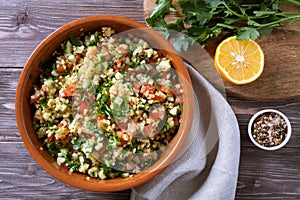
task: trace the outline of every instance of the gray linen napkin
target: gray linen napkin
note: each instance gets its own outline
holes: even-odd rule
[[[152,200],[183,200],[188,199],[203,200],[234,199],[235,195],[238,173],[240,150],[240,136],[239,127],[235,115],[226,101],[220,93],[204,78],[192,67],[187,66],[192,80],[195,96],[196,103],[192,127],[181,154],[177,158],[177,159],[162,172],[149,182],[136,188],[132,188],[131,200],[142,200],[147,199]]]

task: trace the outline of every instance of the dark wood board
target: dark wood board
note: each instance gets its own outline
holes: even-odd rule
[[[16,125],[14,105],[15,91],[19,76],[28,57],[39,43],[48,35],[57,28],[71,21],[81,17],[98,14],[114,14],[132,18],[144,23],[143,0],[116,0],[112,1],[102,0],[88,0],[84,2],[80,0],[50,1],[26,0],[0,1],[0,99],[0,199],[90,199],[113,200],[125,200],[130,198],[130,190],[113,193],[98,193],[81,190],[64,184],[47,174],[31,157],[22,142]],[[227,99],[237,117],[241,132],[241,156],[236,198],[240,200],[265,199],[300,199],[300,157],[300,98],[270,102],[260,101],[251,101],[233,94],[227,94]],[[257,111],[265,108],[274,108],[284,112],[289,118],[292,124],[293,130],[292,138],[286,147],[276,152],[265,152],[255,147],[247,137],[247,124],[251,116]]]
[[[246,99],[256,100],[273,101],[285,99],[291,99],[300,97],[300,72],[299,68],[300,58],[300,22],[298,22],[282,28],[276,28],[271,35],[260,37],[257,41],[264,51],[265,59],[265,65],[263,73],[260,78],[252,83],[238,86],[225,82],[224,83],[227,93],[239,97]],[[228,36],[224,35],[212,39],[207,47],[205,48],[212,57],[214,56],[215,49],[220,42]],[[145,18],[148,18],[151,14],[153,9],[156,5],[154,0],[144,0],[144,10]],[[174,22],[176,19],[184,17],[182,13],[171,13],[165,17],[167,22]],[[281,9],[289,11],[296,11],[300,12],[300,7],[285,6]],[[178,7],[175,3],[179,0],[173,0],[173,5]]]

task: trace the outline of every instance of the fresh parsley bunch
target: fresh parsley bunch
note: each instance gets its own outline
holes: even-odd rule
[[[279,7],[280,4],[292,4],[300,7],[300,0],[264,0],[260,1],[256,0],[249,1],[241,0],[227,0],[223,1],[219,0],[182,0],[178,1],[181,11],[186,16],[182,19],[178,19],[175,23],[167,23],[163,18],[170,12],[178,12],[172,5],[172,0],[156,0],[157,5],[154,9],[150,17],[146,19],[147,22],[150,26],[158,28],[172,29],[185,34],[204,46],[208,43],[209,39],[220,34],[224,31],[230,32],[238,35],[237,39],[244,40],[252,39],[253,40],[257,39],[260,35],[267,35],[271,33],[273,28],[276,27],[283,26],[283,22],[290,22],[300,20],[300,12],[284,12]],[[185,49],[186,45],[176,44]]]

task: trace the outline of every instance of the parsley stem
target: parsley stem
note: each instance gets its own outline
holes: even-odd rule
[[[279,4],[293,4],[297,6],[300,6],[300,2],[296,0],[283,0],[285,1],[280,1]]]
[[[278,13],[275,15],[281,16],[294,15],[300,15],[300,12],[281,12],[283,13]]]
[[[238,13],[234,11],[224,2],[224,4],[223,5],[233,14],[240,18],[243,18],[244,20],[245,16]]]
[[[264,24],[260,24],[254,21],[251,21],[254,23],[251,25],[258,27],[264,27],[271,26],[269,27],[275,26],[282,22],[289,21],[297,20],[300,19],[300,15],[296,15],[296,16],[287,17],[282,19],[279,19],[279,20]]]
[[[234,26],[222,23],[217,23],[216,26],[225,28],[230,29],[232,30],[237,28],[237,26]]]

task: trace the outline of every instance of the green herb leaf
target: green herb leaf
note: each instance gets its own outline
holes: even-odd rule
[[[50,107],[46,104],[41,104],[42,108],[47,109]]]
[[[158,5],[154,10],[151,16],[146,20],[150,26],[172,29],[184,33],[204,45],[214,36],[218,35],[224,31],[234,34],[238,33],[238,39],[250,39],[255,40],[261,35],[271,34],[272,28],[282,26],[282,22],[290,22],[300,20],[300,12],[296,12],[290,13],[281,11],[278,6],[281,4],[292,4],[296,6],[300,6],[299,0],[284,0],[280,1],[276,0],[266,0],[249,3],[242,0],[227,0],[223,1],[219,0],[179,0],[178,3],[182,12],[185,16],[183,20],[180,20],[174,23],[166,23],[164,18],[168,11],[174,11],[172,5],[172,1],[168,0],[156,0]],[[182,36],[177,38],[179,40],[174,42],[176,49],[187,49],[186,42]],[[190,24],[190,26],[188,27],[183,26],[183,22]]]
[[[39,103],[45,103],[46,101],[46,97],[42,97],[39,99]]]
[[[47,146],[49,154],[52,156],[55,156],[57,154],[58,150],[56,146],[55,142],[51,141],[53,142],[47,143],[46,147]]]
[[[74,36],[73,37],[73,32],[71,32],[69,33],[70,41],[72,44],[72,45],[79,46],[81,45],[81,41],[77,38]]]
[[[260,33],[254,28],[247,27],[244,27],[240,28],[240,29],[238,33],[237,40],[248,40],[250,39],[255,40],[259,37]]]
[[[183,49],[183,51],[187,51],[188,48],[190,44],[189,41],[184,34],[182,34],[176,38],[173,43],[173,45],[176,50],[176,51],[181,52]]]
[[[81,137],[76,137],[78,138],[74,141],[73,148],[75,150],[79,150],[81,148],[81,144],[82,142]]]
[[[164,17],[166,13],[169,8],[172,7],[172,0],[157,0],[156,2],[157,6],[154,9],[152,13],[148,19],[146,20],[149,25],[153,27],[162,27],[167,24],[165,22],[163,19],[163,15]]]
[[[260,34],[261,35],[270,35],[273,29],[272,27],[262,27],[256,30],[258,30]]]
[[[178,2],[182,10],[183,14],[185,14],[185,22],[190,23],[188,24],[202,25],[206,24],[210,19],[210,13],[209,15],[210,9],[205,2],[196,0],[183,0]]]
[[[216,7],[220,5],[224,4],[224,1],[220,0],[204,0],[204,2],[205,2],[211,6],[212,7]]]
[[[180,32],[185,29],[184,24],[182,19],[179,19],[175,22],[177,23],[173,23],[166,25],[166,28],[178,31],[179,32]]]
[[[40,61],[39,65],[41,72],[42,75],[45,76],[50,76],[52,69],[53,64],[55,64],[53,60],[49,59],[48,60],[44,62]]]

